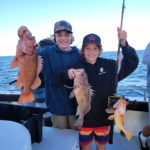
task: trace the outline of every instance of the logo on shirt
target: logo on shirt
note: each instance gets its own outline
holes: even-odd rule
[[[105,73],[104,68],[101,67],[99,71],[99,75],[105,74],[106,72]]]

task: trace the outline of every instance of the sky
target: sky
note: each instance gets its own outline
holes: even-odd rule
[[[14,56],[16,52],[16,47],[18,39],[17,32],[18,28],[23,25],[28,27],[29,29],[36,38],[37,43],[41,40],[48,37],[53,34],[53,30],[55,22],[63,20],[70,22],[73,28],[73,34],[75,38],[73,45],[80,47],[81,46],[83,37],[87,34],[92,33],[98,34],[101,37],[103,49],[105,51],[117,51],[118,47],[117,31],[117,27],[120,27],[122,6],[123,0],[2,0],[0,3],[0,56]],[[137,50],[144,50],[150,40],[150,20],[149,22],[150,14],[150,0],[125,0],[125,6],[123,20],[123,30],[127,31],[127,40],[129,44]]]

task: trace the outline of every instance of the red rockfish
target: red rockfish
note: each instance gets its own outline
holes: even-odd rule
[[[115,121],[116,127],[117,125],[117,130],[119,131],[121,130],[125,135],[128,140],[130,140],[132,137],[132,133],[125,128],[124,124],[126,109],[127,101],[122,98],[118,100],[113,106],[113,107],[115,110],[114,115],[109,116],[109,118],[107,119],[112,120],[114,119]]]
[[[91,100],[94,93],[93,93],[94,91],[92,90],[90,84],[89,86],[87,75],[84,69],[76,69],[75,74],[73,89],[72,93],[71,91],[70,97],[71,99],[74,95],[75,96],[78,104],[78,106],[76,114],[78,116],[79,114],[79,116],[75,123],[75,126],[80,127],[84,124],[83,123],[84,115],[88,113],[90,111],[91,107]]]
[[[26,26],[21,26],[18,30],[18,34],[19,38],[16,50],[16,55],[11,65],[12,68],[17,67],[18,65],[19,71],[16,86],[16,88],[23,88],[22,91],[22,92],[19,98],[18,103],[29,102],[33,101],[35,100],[34,96],[32,92],[32,89],[35,89],[40,86],[41,82],[40,78],[38,76],[42,68],[42,61],[41,57],[37,55],[36,48],[36,42],[35,38],[31,33]]]

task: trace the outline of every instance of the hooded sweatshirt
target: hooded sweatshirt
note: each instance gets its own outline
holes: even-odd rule
[[[42,69],[44,76],[45,81],[46,97],[46,103],[51,113],[57,115],[75,115],[76,109],[76,101],[73,99],[69,99],[70,89],[67,88],[63,85],[57,86],[53,84],[52,83],[53,76],[59,71],[68,69],[75,63],[79,61],[81,56],[80,56],[77,48],[72,46],[70,51],[65,51],[61,50],[56,44],[50,47],[47,47],[39,52],[39,55],[42,56],[43,62],[43,69]]]

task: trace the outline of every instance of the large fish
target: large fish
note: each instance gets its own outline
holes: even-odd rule
[[[132,137],[132,132],[127,130],[124,125],[125,115],[126,111],[127,101],[122,98],[118,100],[113,106],[113,107],[115,110],[113,115],[109,116],[109,118],[107,119],[112,120],[114,119],[115,121],[115,123],[117,127],[117,131],[120,131],[121,130],[129,141]]]
[[[73,90],[70,95],[70,99],[71,98],[75,96],[78,104],[78,106],[77,110],[76,115],[79,116],[75,123],[75,126],[80,127],[84,124],[83,123],[84,115],[86,114],[90,111],[91,107],[91,100],[94,93],[94,92],[88,82],[87,74],[86,73],[84,69],[76,69],[75,74],[73,89]]]
[[[39,77],[38,76],[42,68],[42,61],[41,57],[37,55],[36,48],[36,42],[35,37],[34,37],[26,26],[21,26],[18,30],[18,34],[19,38],[16,50],[16,55],[11,65],[12,68],[17,67],[18,65],[19,71],[16,86],[16,88],[22,88],[22,92],[19,98],[18,103],[29,102],[30,102],[35,100],[34,96],[32,92],[32,89],[36,89],[41,83],[41,81]]]

